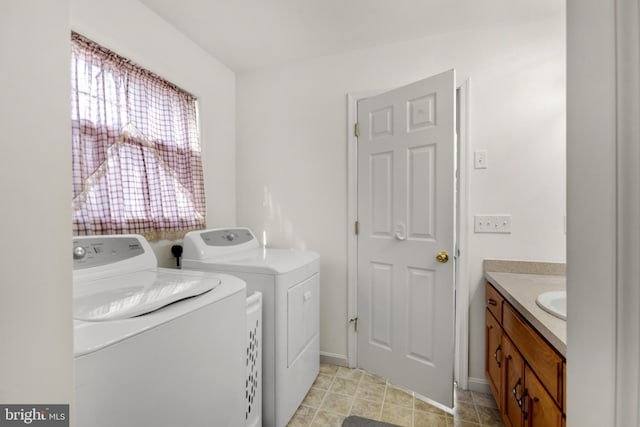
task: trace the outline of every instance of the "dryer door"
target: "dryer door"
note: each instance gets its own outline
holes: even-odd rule
[[[306,349],[319,332],[319,276],[316,274],[306,280],[288,289],[287,294],[287,309],[288,313],[287,332],[287,366],[291,367]]]

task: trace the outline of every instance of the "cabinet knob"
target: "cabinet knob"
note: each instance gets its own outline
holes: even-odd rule
[[[497,306],[497,301],[495,299],[491,298],[490,298],[487,300],[487,304],[493,306]]]

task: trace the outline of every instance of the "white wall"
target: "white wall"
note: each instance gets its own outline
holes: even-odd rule
[[[377,89],[389,89],[456,67],[459,82],[471,78],[470,149],[487,149],[489,153],[489,170],[471,170],[470,214],[511,213],[513,233],[508,236],[470,235],[470,292],[471,298],[470,377],[484,378],[484,291],[482,285],[482,259],[501,258],[565,261],[564,217],[565,211],[565,16],[556,16],[540,22],[520,23],[504,27],[473,30],[317,58],[242,74],[237,77],[237,223],[267,234],[268,245],[310,248],[321,253],[321,351],[346,356],[347,305],[346,236],[352,230],[346,219],[347,185],[346,94]]]
[[[638,165],[637,147],[637,137],[616,147],[627,135],[617,132],[618,120],[628,120],[623,109],[617,118],[617,101],[637,105],[637,91],[623,94],[629,101],[616,100],[616,7],[629,1],[603,0],[568,0],[567,5],[567,68],[568,72],[567,139],[568,242],[567,285],[568,296],[567,365],[567,426],[637,426],[638,400],[637,351],[618,355],[621,362],[636,354],[635,365],[621,377],[632,386],[616,397],[616,316],[620,316],[619,308],[628,308],[634,312],[630,318],[637,322],[638,303],[637,296],[638,280],[637,219],[624,218],[628,212],[635,212],[627,206],[618,213],[616,203],[628,203],[623,199],[631,194],[630,203],[637,202],[637,173],[621,178],[616,184],[617,165],[637,171]],[[620,348],[631,349],[638,344],[637,324],[618,325]],[[635,280],[623,286],[625,276],[617,277],[617,271],[629,262],[636,275]],[[620,413],[625,415],[635,412],[636,422],[624,423],[624,418],[616,419],[616,398],[620,404],[626,404]],[[636,157],[617,160],[617,150],[626,155],[636,150]],[[616,232],[630,234],[617,242]],[[625,296],[636,296],[635,300],[623,301]],[[636,178],[633,182],[625,183],[628,178]],[[637,115],[630,118],[637,124]],[[638,56],[636,51],[628,60]],[[637,245],[629,247],[628,240]],[[635,228],[626,227],[635,223]]]
[[[128,58],[183,88],[197,96],[199,101],[201,139],[207,208],[207,227],[218,227],[234,225],[236,218],[235,177],[235,75],[230,69],[207,53],[138,1],[124,0],[71,0],[71,25],[72,29]],[[161,241],[152,244],[162,266],[175,266],[175,261],[169,249],[173,242]]]
[[[71,152],[70,147],[68,2],[63,0],[52,2],[48,0],[34,1],[15,0],[0,2],[0,54],[2,58],[0,69],[0,120],[1,137],[0,176],[2,239],[0,254],[0,398],[1,403],[73,403],[73,356],[71,312],[71,258],[69,254],[71,230]]]

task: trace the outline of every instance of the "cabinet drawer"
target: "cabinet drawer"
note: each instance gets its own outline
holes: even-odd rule
[[[492,313],[499,323],[502,323],[503,303],[504,299],[493,286],[486,282],[486,291],[485,289],[486,297],[486,305],[488,310]]]
[[[563,360],[548,343],[517,314],[510,305],[505,304],[503,314],[503,329],[509,336],[538,377],[553,399],[558,406],[562,407],[563,403],[563,387],[562,383],[563,373]]]

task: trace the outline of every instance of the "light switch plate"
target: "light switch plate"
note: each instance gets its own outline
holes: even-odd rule
[[[487,150],[476,150],[474,153],[474,168],[477,169],[487,169],[488,167],[488,154]]]
[[[474,233],[492,233],[511,234],[511,215],[474,215]]]

